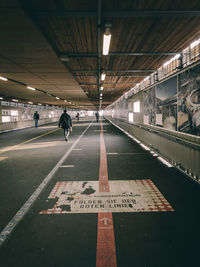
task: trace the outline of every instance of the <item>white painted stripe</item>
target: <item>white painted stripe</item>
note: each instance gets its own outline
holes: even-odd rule
[[[85,133],[91,125],[94,122],[92,121],[88,127],[84,130],[80,136],[74,143],[71,147],[59,161],[51,171],[45,178],[43,181],[30,197],[25,203],[18,211],[10,221],[6,227],[4,228],[0,234],[0,246],[1,246],[17,225],[29,210],[33,204],[36,200],[39,195],[44,189],[45,187],[50,181],[58,169],[60,167],[70,154],[73,149],[77,144],[81,138]]]
[[[151,154],[155,157],[159,156],[158,155],[158,153],[157,155],[154,151],[150,151]]]
[[[117,125],[111,121],[112,120],[107,119],[108,121],[123,132],[127,135],[132,139],[138,143],[146,150],[150,151],[150,149],[135,138],[132,136],[127,132]],[[160,156],[158,157],[158,154],[154,153],[154,154],[152,153],[153,151],[150,152],[154,155],[153,156],[157,157],[162,163],[169,167],[175,167],[172,165],[164,159],[161,157]]]
[[[150,149],[146,146],[144,144],[140,143],[140,146],[147,151],[150,151]]]
[[[78,151],[83,149],[80,148],[75,148],[72,150],[77,150]]]
[[[132,139],[136,142],[140,144],[141,142],[134,137],[130,134],[117,125],[107,118],[108,121],[112,124],[123,132]]]
[[[73,165],[63,165],[58,167],[62,168],[73,168],[75,166]]]
[[[100,130],[93,130],[96,132],[100,132],[102,131]],[[101,130],[104,132],[108,131],[106,130]]]
[[[168,167],[173,167],[170,163],[161,157],[159,157],[161,156],[157,157],[162,163]]]
[[[128,153],[130,152],[124,153],[110,152],[112,153],[107,153],[107,155],[135,155],[146,154],[143,152],[141,152],[137,153],[139,152],[131,153],[132,152]]]
[[[0,157],[0,161],[2,161],[8,158],[9,157]]]

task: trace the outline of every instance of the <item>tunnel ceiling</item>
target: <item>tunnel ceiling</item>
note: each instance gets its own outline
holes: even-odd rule
[[[0,95],[7,99],[17,98],[24,102],[30,101],[36,104],[39,103],[89,109],[97,109],[99,105],[100,86],[104,86],[102,106],[104,108],[110,104],[155,70],[159,68],[165,61],[181,51],[200,35],[200,1],[173,0],[163,1],[146,0],[142,1],[125,0],[121,1],[111,0],[27,0],[0,0],[0,25],[1,29],[0,40],[0,75],[9,78],[7,82],[0,80]],[[112,35],[109,55],[102,56],[102,42],[106,24],[111,24],[110,30]],[[106,74],[105,82],[100,80],[100,75],[103,70]],[[36,92],[28,89],[26,85],[36,88]]]

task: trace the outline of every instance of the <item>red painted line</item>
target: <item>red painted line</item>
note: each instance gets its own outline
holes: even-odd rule
[[[116,254],[115,242],[114,233],[112,213],[106,212],[108,213],[98,213],[98,222],[97,245],[96,267],[117,267]],[[103,127],[101,123],[100,140],[100,159],[99,182],[99,192],[110,192],[110,189],[108,179],[107,161],[106,150],[103,135]]]

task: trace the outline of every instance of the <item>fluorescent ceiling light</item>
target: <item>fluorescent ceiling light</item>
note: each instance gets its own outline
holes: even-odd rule
[[[55,98],[59,100],[61,98],[57,97]]]
[[[145,78],[144,81],[148,80],[150,77],[151,76],[149,76]]]
[[[105,80],[106,74],[104,73],[101,74],[101,79],[102,81]]]
[[[64,100],[64,102],[67,102],[67,100]]]
[[[41,106],[43,104],[39,103],[37,104]]]
[[[33,102],[28,102],[28,104],[33,104]]]
[[[12,101],[16,102],[20,101],[16,99],[12,99]]]
[[[29,89],[35,91],[36,89],[32,87],[28,86],[26,87]]]
[[[106,28],[106,32],[103,37],[103,55],[108,55],[109,51],[110,44],[111,38],[110,28]]]
[[[190,44],[190,45],[191,50],[193,48],[200,43],[200,39],[196,40]]]
[[[100,96],[102,96],[102,93],[100,93]]]
[[[8,79],[4,77],[0,76],[0,79],[4,81],[8,81]]]
[[[177,59],[182,55],[178,54],[172,59]]]
[[[102,85],[100,89],[103,90],[104,88]]]
[[[163,67],[165,67],[169,65],[172,61],[172,59],[168,61],[163,64]]]
[[[0,100],[4,99],[2,98],[4,97],[0,97]]]

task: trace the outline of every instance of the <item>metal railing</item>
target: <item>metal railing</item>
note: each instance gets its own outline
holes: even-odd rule
[[[133,124],[119,119],[107,118],[110,122],[121,128],[139,140],[153,151],[159,154],[163,157],[170,163],[183,172],[191,178],[200,184],[200,139],[197,137],[189,136],[182,133],[175,132],[174,130],[171,134],[169,130],[167,131],[154,126],[146,126],[138,124]]]

